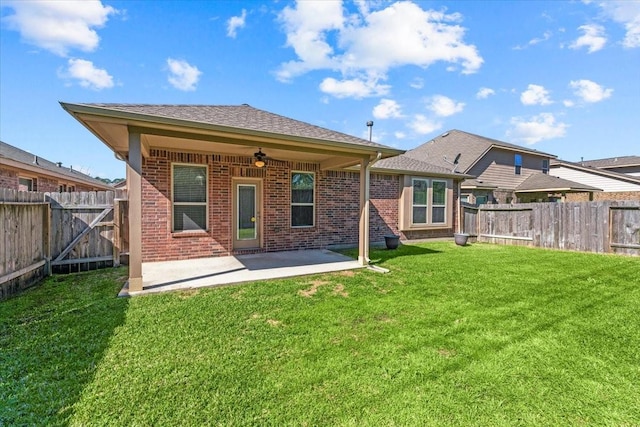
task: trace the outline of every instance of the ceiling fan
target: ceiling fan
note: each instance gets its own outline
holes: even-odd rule
[[[254,153],[254,165],[259,168],[263,168],[266,164],[266,160],[270,158],[267,155],[261,151],[261,148],[259,148],[258,152]]]

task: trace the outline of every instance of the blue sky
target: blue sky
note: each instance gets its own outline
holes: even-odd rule
[[[129,103],[249,105],[367,139],[366,121],[373,120],[373,140],[402,149],[411,149],[450,129],[458,129],[552,153],[568,161],[640,154],[640,2],[636,1],[487,1],[483,2],[399,1],[80,1],[2,1],[0,43],[0,140],[90,174],[111,178],[124,177],[124,166],[107,148],[60,107],[58,101],[78,103],[108,102]]]

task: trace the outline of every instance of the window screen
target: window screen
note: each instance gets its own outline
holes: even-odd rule
[[[291,227],[309,227],[314,226],[314,214],[315,210],[314,185],[315,177],[313,173],[292,172],[291,189]]]
[[[206,213],[207,209],[207,171],[206,166],[184,165],[173,165],[173,231],[206,230],[207,226]]]

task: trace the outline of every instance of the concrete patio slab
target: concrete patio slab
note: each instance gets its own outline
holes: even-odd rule
[[[356,260],[329,250],[300,250],[221,257],[203,258],[175,261],[151,262],[142,264],[143,283],[143,291],[129,292],[127,283],[118,296],[130,296],[203,287],[208,287],[254,281],[323,273],[363,268]]]

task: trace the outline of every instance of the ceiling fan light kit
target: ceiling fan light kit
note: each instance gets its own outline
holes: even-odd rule
[[[259,168],[261,168],[265,166],[265,164],[266,154],[262,152],[260,147],[259,152],[254,153],[255,161],[254,160],[254,165]]]

